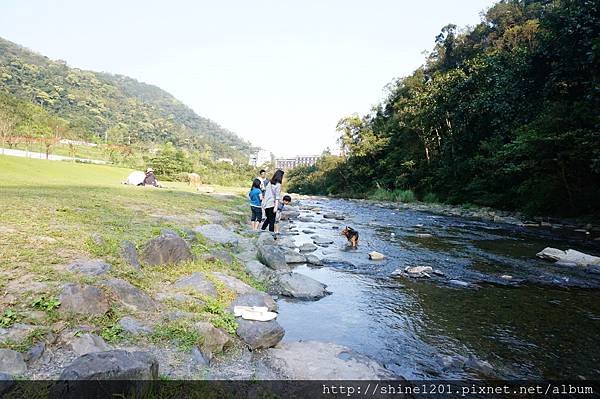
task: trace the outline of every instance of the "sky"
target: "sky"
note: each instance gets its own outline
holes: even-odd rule
[[[62,0],[0,0],[0,36],[51,58],[65,60],[69,66],[124,75],[161,87],[189,106],[201,116],[209,118],[243,138],[280,156],[320,154],[327,146],[335,152],[337,135],[335,128],[338,120],[353,113],[365,115],[383,98],[385,85],[396,78],[408,75],[425,61],[424,52],[432,49],[435,37],[446,24],[453,23],[463,28],[477,24],[481,18],[481,13],[493,4],[494,0],[320,0],[244,0],[202,1],[106,0],[100,1]]]

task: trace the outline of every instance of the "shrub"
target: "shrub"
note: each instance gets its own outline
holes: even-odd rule
[[[414,202],[416,201],[416,197],[413,191],[411,190],[395,190],[393,193],[393,197],[395,201],[407,203],[410,202]]]
[[[440,202],[438,196],[434,193],[430,193],[432,192],[425,194],[423,198],[423,201],[427,203],[438,203]]]

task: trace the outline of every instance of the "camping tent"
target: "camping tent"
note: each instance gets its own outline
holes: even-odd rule
[[[143,183],[145,178],[145,173],[140,171],[135,171],[130,174],[129,175],[127,179],[127,184],[132,185],[136,185],[136,186]]]

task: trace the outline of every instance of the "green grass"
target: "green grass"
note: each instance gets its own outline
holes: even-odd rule
[[[416,196],[412,190],[401,190],[397,189],[392,191],[387,189],[379,188],[372,193],[368,199],[380,201],[401,202],[416,202]]]
[[[159,234],[161,229],[168,228],[179,232],[207,222],[203,219],[203,211],[217,210],[237,224],[241,221],[240,210],[246,211],[244,195],[226,197],[199,194],[184,183],[166,183],[168,188],[160,189],[128,186],[121,183],[132,170],[113,166],[51,161],[4,156],[0,155],[0,197],[2,201],[2,217],[0,221],[0,288],[10,294],[0,297],[1,323],[7,327],[19,321],[21,312],[35,310],[47,312],[47,320],[39,322],[42,329],[49,323],[62,321],[69,327],[85,324],[96,326],[106,341],[117,342],[129,338],[117,324],[120,317],[129,314],[136,315],[113,302],[109,313],[101,317],[88,317],[61,314],[58,296],[63,284],[69,282],[95,284],[106,278],[123,278],[151,296],[183,276],[199,271],[205,273],[215,284],[218,294],[216,299],[199,298],[210,306],[199,306],[193,303],[165,302],[166,310],[182,310],[194,313],[193,321],[206,320],[231,333],[235,331],[235,321],[231,315],[224,311],[234,296],[211,272],[220,271],[236,277],[257,288],[265,289],[246,273],[242,264],[234,262],[231,266],[220,261],[210,262],[202,260],[202,255],[213,249],[227,249],[226,247],[209,244],[201,235],[191,249],[198,260],[169,266],[145,266],[137,272],[126,264],[119,254],[121,242],[128,239],[140,250],[146,241]],[[78,258],[98,258],[112,264],[108,276],[91,277],[65,271],[64,266]],[[186,320],[182,324],[162,322],[152,340],[162,342],[169,339],[181,347],[188,347],[200,338],[182,330]],[[247,192],[246,188],[231,188],[215,187],[215,191],[237,194]],[[162,314],[150,315],[150,322],[160,322]],[[29,344],[31,340],[24,343],[11,343],[12,347]]]

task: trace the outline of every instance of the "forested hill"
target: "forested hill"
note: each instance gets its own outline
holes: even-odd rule
[[[54,61],[11,42],[0,38],[0,93],[6,102],[27,101],[41,106],[51,115],[61,118],[68,126],[68,130],[83,139],[100,138],[114,144],[140,146],[169,142],[195,150],[199,150],[209,158],[228,157],[236,159],[246,159],[250,144],[211,120],[199,116],[188,107],[168,93],[158,87],[140,82],[125,76],[93,72],[70,67],[63,61]]]
[[[435,39],[434,46],[424,65],[411,74],[390,84],[387,98],[366,116],[354,115],[341,119],[338,125],[344,157],[326,156],[315,167],[295,170],[289,177],[289,190],[310,193],[397,198],[411,198],[413,192],[422,200],[467,203],[546,214],[576,215],[600,212],[600,2],[592,0],[503,0],[486,11],[480,24],[462,31],[453,25],[447,25]]]

